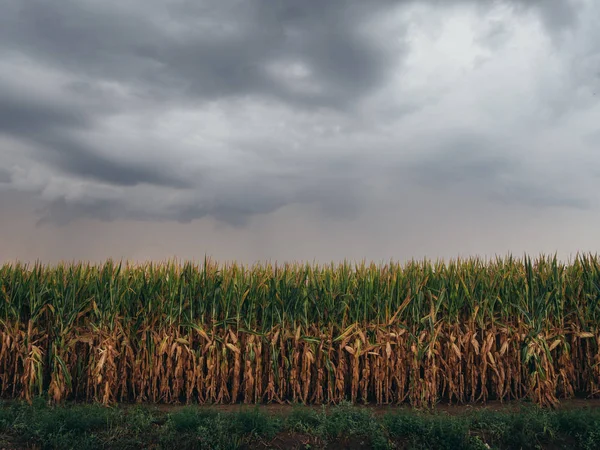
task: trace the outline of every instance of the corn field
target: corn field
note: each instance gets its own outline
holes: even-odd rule
[[[102,265],[66,264],[56,266],[9,264],[0,267],[0,397],[31,399],[44,395],[53,402],[72,400],[101,402],[232,403],[298,402],[324,405],[343,401],[428,406],[438,402],[463,403],[527,398],[542,405],[556,405],[562,398],[600,396],[600,259],[594,255],[579,255],[570,263],[560,263],[555,257],[452,260],[448,262],[414,261],[405,264],[273,265],[221,265],[207,260],[202,264],[169,262],[131,265],[108,261]]]

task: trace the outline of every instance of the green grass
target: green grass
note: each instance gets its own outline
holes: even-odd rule
[[[199,448],[207,449],[266,448],[279,442],[276,438],[297,436],[297,448],[343,448],[347,446],[378,449],[548,449],[591,450],[600,448],[600,409],[549,410],[527,405],[518,411],[493,411],[484,409],[452,415],[439,412],[421,412],[400,409],[374,416],[373,410],[345,404],[320,410],[303,407],[292,407],[284,414],[272,414],[258,407],[244,408],[226,412],[215,408],[190,406],[174,409],[167,413],[148,406],[106,408],[92,405],[74,405],[51,407],[39,400],[32,405],[14,402],[0,404],[0,448],[81,449],[125,449],[158,448],[183,450]]]

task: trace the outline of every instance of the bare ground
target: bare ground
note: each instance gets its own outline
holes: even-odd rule
[[[502,402],[498,401],[490,401],[486,403],[462,404],[454,404],[440,403],[432,408],[413,408],[407,405],[390,405],[356,404],[355,406],[371,410],[375,416],[380,416],[388,413],[417,411],[434,413],[439,412],[455,415],[463,414],[473,411],[484,409],[492,411],[518,411],[523,405],[533,405],[529,402],[519,401]],[[263,413],[284,416],[292,411],[294,407],[298,407],[320,411],[324,407],[326,411],[336,406],[334,405],[298,405],[273,403],[260,405],[248,404],[225,404],[213,405],[205,404],[197,406],[201,408],[209,408],[217,411],[228,412],[234,412],[244,409],[259,407]],[[590,408],[600,408],[600,399],[575,398],[562,400],[556,409],[561,410],[566,410]],[[147,404],[140,404],[166,413],[173,412],[191,406],[183,404]],[[124,407],[131,407],[135,404],[118,404]]]

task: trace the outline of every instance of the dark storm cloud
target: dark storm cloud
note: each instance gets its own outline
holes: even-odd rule
[[[84,2],[72,0],[59,0],[54,2],[7,0],[0,24],[0,38],[5,49],[30,55],[54,65],[94,77],[138,84],[143,81],[147,94],[173,99],[172,94],[200,99],[255,93],[274,96],[288,101],[309,102],[324,106],[346,105],[382,81],[390,67],[390,55],[385,49],[385,42],[371,42],[361,35],[360,25],[377,13],[409,1],[333,1],[327,2],[250,0],[246,1],[200,2],[176,1],[166,6],[154,1],[146,2],[143,9],[131,8],[111,2]],[[300,94],[274,82],[265,71],[265,64],[276,59],[306,62],[325,89],[319,94]],[[577,18],[577,2],[565,0],[512,0],[507,3],[538,10],[549,30],[561,30],[574,24]],[[393,38],[398,39],[406,31],[399,27]],[[482,2],[481,8],[488,8],[493,2]]]
[[[131,87],[139,98],[165,102],[165,106],[239,96],[256,95],[275,99],[301,107],[348,108],[383,80],[390,66],[391,59],[383,45],[364,38],[356,26],[391,2],[271,2],[261,1],[208,3],[174,2],[166,12],[159,3],[149,2],[145,8],[127,10],[125,5],[64,0],[56,2],[35,1],[23,2],[14,0],[7,3],[0,21],[0,51],[9,56],[22,55],[79,78],[61,91],[81,102],[32,99],[23,92],[0,92],[0,132],[41,147],[37,160],[46,162],[64,173],[121,186],[133,186],[144,183],[181,188],[191,187],[187,180],[165,173],[166,169],[152,162],[133,164],[108,156],[99,144],[85,139],[80,132],[94,129],[97,122],[127,106],[102,97],[93,80],[115,82]],[[213,193],[210,205],[193,204],[173,212],[173,218],[184,221],[211,215],[228,223],[243,224],[251,215],[271,212],[292,201],[322,198],[324,203],[341,210],[344,202],[328,199],[328,194],[300,186],[296,194],[282,196],[279,181],[259,189],[252,182],[239,191]],[[92,216],[108,220],[127,214],[126,207],[109,201],[98,199],[93,205],[59,200],[49,207],[48,217]],[[315,88],[299,92],[285,84],[285,74],[269,72],[269,63],[302,64]],[[173,30],[164,20],[175,22]]]
[[[31,133],[43,133],[49,130],[59,128],[79,128],[89,126],[89,119],[84,111],[64,105],[48,103],[34,100],[21,93],[8,92],[0,84],[0,132],[18,136],[25,136]]]
[[[92,143],[73,136],[73,132],[93,127],[93,114],[85,108],[85,104],[61,104],[60,101],[51,102],[33,98],[25,92],[7,92],[0,87],[0,132],[40,147],[39,160],[46,161],[62,171],[76,176],[89,177],[101,181],[130,187],[139,183],[146,183],[179,187],[186,187],[187,183],[176,177],[163,172],[154,166],[146,167],[142,164],[137,165],[109,159]]]
[[[38,211],[41,217],[39,224],[51,223],[61,225],[83,218],[111,221],[122,219],[149,220],[155,221],[172,220],[182,223],[186,223],[209,216],[234,227],[245,226],[253,215],[270,213],[289,203],[286,199],[276,195],[245,190],[234,190],[218,197],[218,202],[213,199],[200,204],[191,201],[187,204],[179,205],[176,209],[157,212],[136,209],[115,199],[107,199],[89,198],[82,201],[72,202],[63,197],[52,201]]]
[[[382,47],[363,38],[355,26],[391,2],[275,2],[260,0],[241,2],[173,2],[166,9],[151,1],[141,10],[136,8],[130,10],[110,4],[62,0],[54,2],[12,0],[7,6],[8,11],[0,21],[0,38],[7,50],[21,52],[68,70],[89,76],[136,84],[147,95],[172,101],[177,99],[198,100],[257,93],[301,104],[324,106],[339,106],[351,103],[383,79],[389,66],[390,59]],[[264,68],[267,64],[278,60],[305,63],[323,88],[320,93],[299,93],[275,81]]]
[[[258,177],[235,181],[231,179],[221,180],[210,180],[211,189],[208,193],[200,189],[186,191],[197,194],[184,196],[174,205],[165,205],[158,208],[147,208],[147,205],[133,205],[122,198],[105,198],[96,196],[92,193],[74,201],[64,196],[53,200],[37,210],[41,217],[39,224],[53,223],[61,225],[81,218],[96,219],[107,221],[126,219],[159,221],[172,220],[182,223],[188,223],[194,220],[209,217],[234,227],[246,226],[254,216],[272,213],[285,206],[296,204],[314,204],[325,217],[344,219],[354,218],[365,200],[360,191],[365,188],[359,178],[343,175],[328,178],[325,173],[313,174],[308,178],[304,173],[285,178],[277,175]],[[311,186],[311,180],[318,180],[318,185]]]
[[[419,3],[415,1],[361,1],[257,0],[206,2],[149,0],[145,2],[58,0],[4,0],[0,20],[0,56],[7,74],[0,78],[0,133],[29,145],[33,161],[44,164],[54,174],[95,181],[119,189],[123,196],[56,194],[42,212],[43,222],[63,223],[82,217],[106,220],[128,219],[189,221],[208,216],[235,226],[244,226],[253,215],[267,214],[294,203],[314,203],[327,217],[356,217],[369,195],[369,179],[377,180],[386,166],[394,165],[408,172],[415,182],[440,189],[459,184],[490,191],[500,201],[524,202],[534,207],[559,206],[581,207],[581,201],[553,192],[546,198],[542,192],[525,185],[505,190],[503,177],[519,174],[514,155],[504,155],[504,150],[484,132],[445,138],[431,156],[410,164],[388,151],[394,138],[373,147],[391,158],[369,166],[355,156],[372,150],[368,141],[359,144],[350,137],[363,134],[378,135],[377,123],[417,113],[429,101],[422,98],[396,99],[390,94],[390,103],[361,112],[362,101],[400,72],[411,45],[405,41],[408,25],[400,21],[385,37],[367,34],[367,24],[376,33],[377,22],[395,7]],[[230,157],[231,170],[217,171],[204,161],[220,140],[182,145],[186,137],[172,131],[171,141],[154,142],[152,120],[159,125],[168,122],[170,110],[200,108],[232,98],[253,104],[282,105],[293,114],[315,114],[325,109],[336,114],[330,127],[320,135],[312,130],[311,118],[293,123],[266,148],[254,148],[254,136],[239,135],[234,121],[225,122],[229,134],[224,145],[261,156],[248,165]],[[558,0],[507,0],[506,4],[538,13],[548,32],[555,37],[578,22],[577,2]],[[68,81],[52,85],[47,96],[38,96],[8,73],[11,63],[20,66],[25,60],[39,68],[39,83],[44,83],[44,69],[62,74]],[[126,126],[111,131],[113,140],[99,141],[105,121],[117,122],[123,116],[148,119],[137,125],[133,147],[117,138]],[[162,188],[163,201],[150,211],[135,197],[126,197],[141,184]],[[480,37],[493,49],[502,47],[511,30],[500,22]],[[449,4],[476,4],[483,15],[495,2],[458,1],[445,2],[432,0],[423,4],[445,7]],[[286,152],[292,144],[291,132],[308,137],[298,139],[303,151],[281,158],[268,156]],[[355,152],[342,159],[328,154],[328,149],[346,145]],[[172,155],[173,165],[145,150],[151,146],[164,146],[163,155]],[[346,127],[347,141],[336,138],[335,121]],[[288,175],[279,176],[261,171],[263,166],[272,166]],[[272,128],[279,117],[274,114],[263,119]],[[0,182],[11,183],[14,177],[0,172]],[[115,85],[124,95],[116,94],[105,85]],[[379,110],[392,117],[378,118]],[[117,141],[118,149],[106,148]]]
[[[40,159],[45,159],[64,172],[81,177],[88,177],[95,180],[121,186],[133,186],[142,183],[181,188],[189,187],[190,183],[152,164],[148,167],[146,163],[136,164],[120,161],[103,156],[101,152],[91,144],[75,137],[71,137],[64,133],[49,133],[36,137],[36,142],[51,150],[50,154],[45,155]]]

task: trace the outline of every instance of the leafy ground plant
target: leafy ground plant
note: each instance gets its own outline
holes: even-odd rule
[[[239,449],[289,448],[308,449],[374,448],[379,449],[460,449],[473,450],[546,449],[591,450],[600,448],[600,409],[546,410],[531,405],[520,409],[496,411],[491,410],[463,411],[454,414],[393,409],[385,412],[348,404],[317,409],[298,406],[269,411],[255,407],[225,408],[197,406],[175,407],[166,411],[149,406],[123,406],[110,408],[92,405],[49,406],[46,402],[37,401],[33,405],[11,402],[0,405],[0,448],[73,449],[85,448],[96,449]]]

